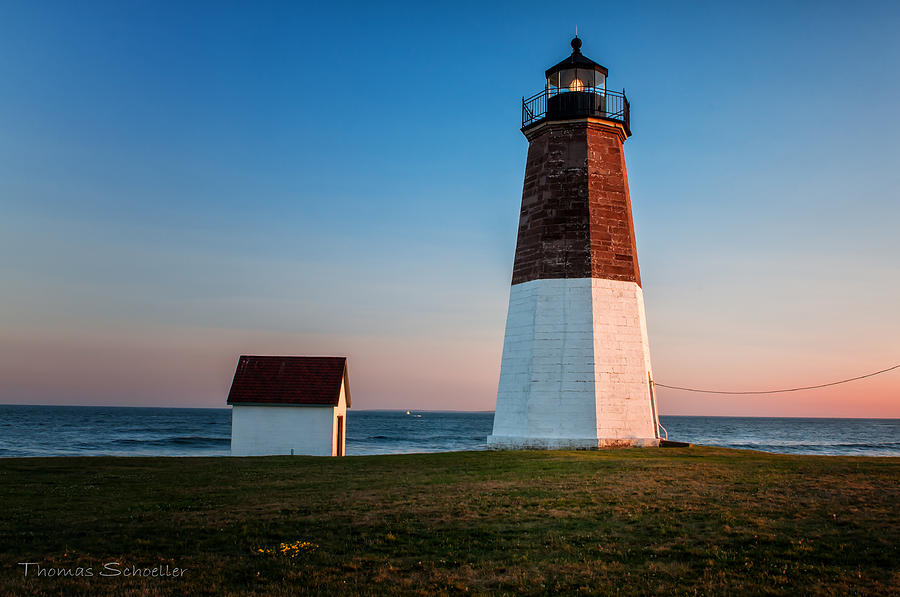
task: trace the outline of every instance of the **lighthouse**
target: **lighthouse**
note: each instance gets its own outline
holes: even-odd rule
[[[624,92],[607,90],[608,69],[582,55],[580,38],[572,39],[572,55],[545,72],[545,89],[522,102],[522,132],[529,141],[494,423],[487,446],[498,449],[584,449],[659,445],[659,425],[623,145],[630,134],[630,106]]]

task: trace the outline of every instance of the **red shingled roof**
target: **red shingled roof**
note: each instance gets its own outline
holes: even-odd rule
[[[228,404],[254,404],[338,405],[342,381],[346,384],[345,390],[347,406],[350,406],[347,357],[254,356],[240,356],[227,401]]]

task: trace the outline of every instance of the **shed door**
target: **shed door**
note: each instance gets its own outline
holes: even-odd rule
[[[344,425],[343,416],[337,416],[337,438],[336,436],[337,443],[336,452],[336,456],[344,456]]]

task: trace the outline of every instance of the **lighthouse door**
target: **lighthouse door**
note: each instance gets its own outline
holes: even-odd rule
[[[344,433],[343,424],[343,416],[337,416],[336,443],[337,441],[336,450],[336,456],[344,456],[344,441],[343,437]]]

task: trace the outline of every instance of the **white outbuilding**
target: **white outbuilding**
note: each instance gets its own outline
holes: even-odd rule
[[[343,456],[345,452],[346,409],[350,407],[349,370],[347,357],[261,356],[240,356],[227,401],[232,407],[231,455],[236,456],[250,456],[299,454],[323,456]]]

